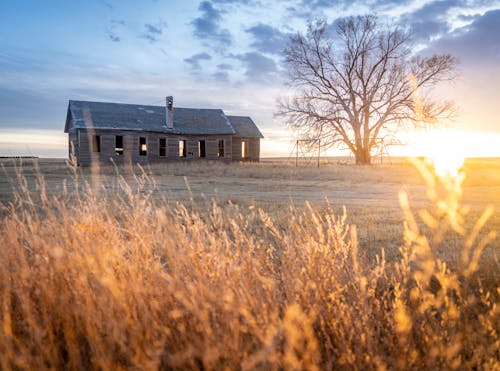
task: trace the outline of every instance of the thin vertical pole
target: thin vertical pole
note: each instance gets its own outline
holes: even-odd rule
[[[299,140],[297,140],[296,143],[296,167],[298,167],[298,152]]]
[[[320,153],[321,143],[319,138],[318,143],[318,151],[317,166],[319,169],[320,165]]]

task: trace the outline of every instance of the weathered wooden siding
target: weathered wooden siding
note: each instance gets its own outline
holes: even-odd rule
[[[156,162],[178,160],[193,160],[200,159],[199,154],[198,144],[200,140],[205,140],[205,159],[209,160],[230,161],[232,157],[232,136],[226,135],[186,136],[161,133],[149,133],[128,131],[112,130],[97,130],[79,129],[79,131],[69,135],[69,142],[73,141],[78,164],[84,166],[88,166],[95,162],[102,164],[128,164]],[[115,151],[115,138],[119,135],[123,136],[123,155],[117,155]],[[139,137],[146,137],[147,155],[140,155]],[[166,156],[159,156],[159,142],[160,138],[166,138]],[[179,140],[186,140],[186,157],[179,157]],[[225,144],[224,157],[218,158],[218,140],[224,140]],[[96,135],[100,137],[100,152],[95,152],[93,149],[94,138]]]
[[[163,160],[166,156],[164,157],[160,157],[159,152],[159,141],[160,137],[165,138],[167,138],[165,136],[161,136],[152,134],[148,134],[147,137],[148,157],[148,161],[159,161]]]
[[[78,157],[79,152],[78,135],[77,131],[73,131],[68,134],[68,146],[69,146],[68,150],[68,154],[70,159],[77,159]]]
[[[248,138],[249,148],[249,160],[257,162],[260,161],[260,139],[258,138],[250,138],[249,140]]]
[[[232,138],[232,159],[237,161],[241,161],[242,160],[241,145],[242,139],[240,138]]]
[[[171,159],[178,158],[179,156],[179,137],[169,136],[167,139],[167,158]]]
[[[100,161],[107,161],[109,162],[111,158],[113,158],[116,162],[115,157],[119,157],[115,154],[115,135],[105,134],[101,134],[101,153],[99,157]],[[121,158],[120,161],[122,161]]]
[[[217,135],[195,136],[188,136],[185,135],[181,136],[176,136],[171,138],[172,152],[176,152],[177,158],[187,160],[199,159],[214,160],[225,160],[230,161],[232,157],[231,147],[232,139],[231,135]],[[179,157],[179,140],[186,140],[186,158]],[[205,140],[205,157],[200,159],[199,155],[199,140]],[[224,140],[224,157],[218,157],[218,140]]]
[[[260,138],[246,138],[232,137],[232,159],[236,161],[253,161],[258,162],[260,159]],[[248,157],[243,159],[242,152],[242,143],[245,139],[248,145]]]
[[[89,138],[90,133],[85,130],[78,130],[78,163],[81,165],[90,165],[92,158],[91,160],[91,155],[89,143]]]

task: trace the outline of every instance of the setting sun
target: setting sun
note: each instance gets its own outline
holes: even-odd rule
[[[421,153],[433,164],[436,174],[441,177],[449,176],[454,177],[458,175],[459,171],[463,165],[465,157],[473,157],[473,145],[471,147],[470,134],[468,133],[453,131],[446,131],[436,131],[425,133],[424,138],[419,138],[421,147]]]
[[[456,155],[452,153],[443,152],[426,158],[433,164],[436,174],[441,177],[451,176],[456,178],[464,162],[465,157],[459,154]]]
[[[401,141],[406,144],[400,147],[396,147],[391,151],[391,155],[400,156],[413,156],[424,157],[434,164],[436,172],[440,177],[445,175],[456,176],[463,164],[465,158],[488,157],[498,157],[498,143],[500,140],[499,134],[472,132],[449,129],[435,131],[406,133],[400,136]]]

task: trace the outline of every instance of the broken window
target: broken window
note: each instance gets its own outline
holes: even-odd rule
[[[218,157],[224,157],[224,140],[219,140],[218,143]]]
[[[144,156],[148,155],[147,154],[147,149],[146,138],[144,137],[140,137],[139,140],[139,155]]]
[[[186,157],[186,140],[179,140],[179,157]]]
[[[165,157],[166,155],[166,138],[159,138],[159,156],[161,157]]]
[[[241,147],[241,152],[243,160],[248,158],[248,141],[246,140],[242,140]]]
[[[97,153],[101,151],[101,143],[100,136],[98,135],[94,135],[92,138],[92,151]]]
[[[205,140],[199,140],[198,143],[198,153],[200,158],[202,158],[206,157],[205,142]]]
[[[124,150],[123,143],[123,136],[115,136],[115,153],[120,156],[123,155]]]

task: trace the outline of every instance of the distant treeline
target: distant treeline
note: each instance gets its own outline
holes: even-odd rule
[[[36,156],[0,156],[0,159],[37,159],[40,157]]]

